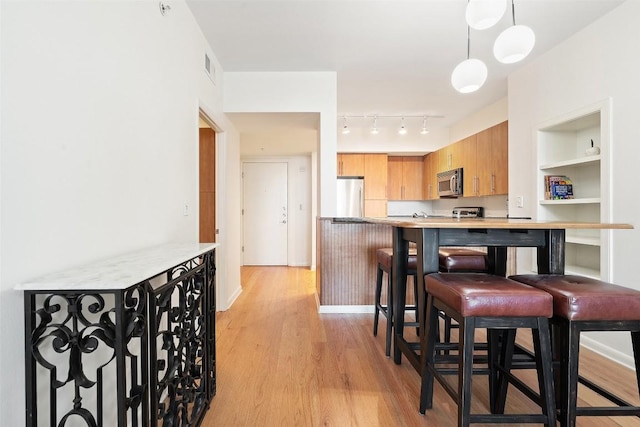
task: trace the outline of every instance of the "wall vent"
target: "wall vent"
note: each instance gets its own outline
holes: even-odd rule
[[[206,53],[205,52],[204,59],[204,65],[205,71],[206,73],[214,84],[215,86],[216,80],[216,71],[215,66],[212,62],[208,54]]]

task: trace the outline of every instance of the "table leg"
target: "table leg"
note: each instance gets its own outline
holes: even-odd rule
[[[394,346],[393,359],[396,364],[401,364],[401,350],[398,340],[403,338],[404,320],[404,312],[406,297],[406,289],[407,271],[406,266],[408,258],[408,243],[403,236],[403,229],[399,227],[393,227],[393,247],[392,270],[392,288],[394,308],[392,321],[394,326]]]
[[[537,253],[538,274],[564,274],[565,258],[565,229],[550,229],[545,234],[545,246],[537,248]]]
[[[506,276],[507,260],[507,247],[503,246],[495,247],[491,246],[487,248],[488,261],[489,265],[488,271],[492,274],[502,276]]]

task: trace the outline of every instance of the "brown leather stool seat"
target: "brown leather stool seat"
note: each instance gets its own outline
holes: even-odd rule
[[[426,330],[421,339],[421,351],[424,356],[423,361],[420,407],[421,414],[432,407],[434,379],[438,381],[458,405],[458,426],[467,426],[471,423],[541,423],[555,427],[556,415],[553,391],[551,341],[548,320],[553,315],[553,301],[551,296],[543,291],[503,277],[480,273],[472,274],[437,273],[425,276],[425,288],[428,289]],[[471,380],[473,372],[474,335],[477,328],[487,328],[489,359],[489,390],[491,414],[471,414]],[[499,375],[499,368],[509,370],[510,356],[515,345],[515,332],[516,328],[531,328],[533,333],[539,388],[537,393],[511,375]],[[451,360],[440,359],[436,351],[438,311],[442,311],[461,325],[461,334],[458,347],[458,369],[448,369]],[[527,396],[536,397],[542,408],[542,413],[518,414],[503,414],[495,411],[495,398],[499,390],[506,390],[509,383],[526,392]],[[458,374],[457,388],[450,385],[443,376],[452,373]],[[499,340],[502,348],[498,351]]]
[[[640,291],[620,286],[595,279],[573,275],[516,275],[511,278],[549,293],[553,297],[554,315],[552,321],[559,339],[553,342],[563,343],[563,347],[554,350],[560,357],[558,393],[559,409],[559,420],[562,426],[576,426],[576,416],[584,415],[617,416],[640,416],[640,408],[624,401],[603,388],[579,375],[578,371],[580,339],[580,333],[584,331],[630,331],[632,340],[637,382],[640,392]],[[618,406],[596,407],[577,407],[578,382],[583,384]]]
[[[486,253],[476,250],[461,248],[457,248],[441,247],[439,250],[439,270],[442,272],[486,272],[488,264]]]
[[[377,276],[375,292],[375,311],[374,318],[373,335],[377,337],[379,314],[381,313],[387,318],[386,327],[385,355],[390,358],[391,341],[393,330],[393,309],[392,286],[393,249],[389,248],[383,248],[376,251],[377,263]],[[410,248],[407,264],[407,276],[412,276],[414,284],[414,298],[416,298],[415,304],[404,307],[408,310],[415,310],[417,319],[418,308],[417,299],[417,288],[418,284],[417,277],[417,250],[414,248]],[[381,303],[383,273],[387,273],[387,287],[386,291],[387,299],[386,305]],[[417,322],[405,322],[405,326],[417,326]]]
[[[486,252],[465,248],[439,247],[439,272],[458,272],[462,273],[475,272],[488,272],[488,260]],[[444,322],[444,331],[443,342],[447,343],[451,343],[451,330],[459,326],[452,323],[451,318],[441,313],[441,317]]]

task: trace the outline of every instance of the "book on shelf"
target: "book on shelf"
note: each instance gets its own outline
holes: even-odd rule
[[[563,175],[545,175],[544,179],[545,189],[545,200],[555,200],[572,199],[574,198],[573,189],[573,185],[571,179]]]

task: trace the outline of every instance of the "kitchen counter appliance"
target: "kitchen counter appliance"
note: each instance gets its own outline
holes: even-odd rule
[[[437,182],[438,196],[441,198],[455,198],[463,196],[463,168],[457,168],[449,171],[437,173]]]
[[[453,207],[451,216],[441,215],[433,215],[422,212],[413,214],[414,218],[422,217],[427,218],[449,218],[449,217],[458,219],[463,218],[479,218],[484,217],[484,207]]]
[[[363,217],[364,195],[364,177],[360,176],[345,177],[338,177],[337,184],[337,210],[336,217],[348,218],[357,217]]]

